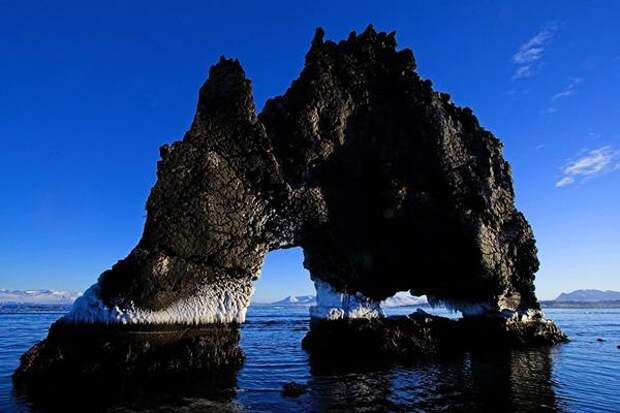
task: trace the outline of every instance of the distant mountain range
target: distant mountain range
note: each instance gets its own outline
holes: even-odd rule
[[[576,290],[572,292],[568,293],[561,293],[554,301],[573,301],[588,302],[609,301],[620,300],[620,291],[615,291],[609,290],[581,289],[583,290]]]
[[[424,305],[428,304],[425,296],[419,297],[413,296],[407,292],[399,292],[394,296],[389,298],[382,302],[382,307],[387,308],[403,307]],[[301,296],[288,296],[283,299],[269,303],[254,303],[254,305],[264,306],[287,307],[307,307],[316,305],[316,297],[313,295],[305,295]]]
[[[79,297],[82,293],[69,291],[43,290],[28,290],[24,291],[20,290],[14,290],[0,289],[0,304],[72,304],[75,299]]]
[[[265,305],[280,306],[311,306],[316,304],[316,299],[314,295],[304,295],[300,296],[288,296],[283,299],[274,302],[268,303],[263,304]]]
[[[554,308],[620,308],[620,292],[608,290],[583,289],[581,290],[577,290],[567,293],[562,293],[554,300],[540,301],[541,307]]]
[[[562,293],[554,300],[540,301],[543,307],[611,307],[620,307],[620,291],[587,289],[583,289],[566,293]],[[41,305],[52,304],[72,304],[82,293],[71,291],[45,290],[14,290],[0,289],[0,304],[37,304]],[[417,297],[405,292],[400,292],[382,302],[382,307],[390,308],[427,305],[426,296]],[[300,296],[289,296],[283,299],[269,303],[253,303],[253,305],[283,307],[308,307],[316,304],[316,297],[312,295],[302,295]]]
[[[426,296],[414,296],[407,292],[398,292],[398,293],[382,302],[381,306],[387,308],[394,308],[401,307],[416,306],[427,305],[428,303]]]
[[[40,305],[53,304],[71,304],[82,294],[78,292],[50,290],[14,290],[0,289],[0,304],[36,304]],[[406,292],[400,292],[384,301],[382,307],[401,307],[421,305],[427,305],[426,297],[415,297]],[[307,306],[316,305],[316,297],[313,295],[302,295],[300,296],[289,296],[281,300],[269,303],[253,303],[253,305],[282,307]]]
[[[590,289],[586,290],[578,290],[571,292],[561,294],[554,300],[541,301],[542,307],[571,308],[602,307],[607,307],[620,308],[620,292],[608,290],[599,290]],[[415,306],[423,306],[428,304],[425,296],[417,297],[412,295],[407,292],[399,292],[394,296],[387,299],[381,303],[383,308],[391,308]],[[269,303],[257,303],[253,305],[284,307],[300,307],[316,305],[316,299],[314,295],[305,295],[303,296],[289,296],[281,300]]]

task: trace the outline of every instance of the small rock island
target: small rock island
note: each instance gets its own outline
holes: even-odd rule
[[[214,380],[231,379],[244,357],[238,345],[239,332],[266,254],[275,249],[303,247],[305,264],[317,288],[317,305],[311,309],[311,327],[303,347],[314,357],[336,359],[335,347],[401,361],[455,347],[467,348],[488,342],[505,348],[531,344],[554,344],[567,339],[552,321],[543,318],[534,290],[534,277],[539,265],[533,232],[522,213],[515,208],[510,166],[502,156],[502,142],[482,127],[470,109],[454,106],[448,94],[433,91],[432,82],[419,77],[411,49],[398,49],[394,33],[375,32],[372,26],[339,42],[325,40],[323,30],[317,29],[301,73],[284,94],[268,101],[260,115],[256,112],[251,85],[238,61],[224,58],[213,66],[200,92],[194,121],[182,140],[160,148],[156,183],[148,197],[145,230],[134,250],[108,270],[50,330],[49,336],[26,353],[13,378],[22,386],[54,382],[60,377],[87,375],[174,375],[198,370]],[[447,306],[463,313],[459,321],[417,313],[407,317],[384,317],[379,302],[401,291],[427,296],[431,304]]]

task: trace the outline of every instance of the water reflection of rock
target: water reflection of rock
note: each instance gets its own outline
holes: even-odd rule
[[[239,329],[234,324],[187,328],[175,326],[132,327],[97,325],[72,325],[57,323],[50,328],[49,336],[22,356],[22,363],[14,375],[15,396],[18,401],[45,411],[65,411],[87,406],[89,411],[105,410],[115,406],[131,406],[139,408],[170,403],[179,407],[178,401],[186,397],[198,398],[203,401],[209,400],[209,406],[203,405],[203,411],[210,406],[217,412],[235,396],[236,375],[243,362],[244,356],[239,344]]]
[[[309,382],[310,393],[307,406],[302,410],[316,412],[353,412],[398,411],[397,407],[392,400],[393,385],[392,374],[388,371],[377,371],[373,372],[363,372],[322,376],[314,376]]]
[[[31,405],[36,411],[71,411],[81,407],[83,411],[115,410],[128,411],[234,412],[245,411],[243,406],[234,400],[237,369],[243,356],[238,346],[238,329],[212,329],[122,330],[122,341],[116,329],[80,331],[80,341],[76,342],[70,329],[53,326],[49,340],[55,340],[54,346],[46,348],[45,342],[32,351],[46,353],[50,348],[60,349],[60,353],[44,354],[51,364],[40,369],[28,363],[28,354],[16,376],[16,384],[22,385],[15,394],[26,405]],[[418,361],[413,365],[371,370],[322,370],[311,364],[313,372],[307,383],[308,392],[291,401],[274,400],[274,406],[283,406],[282,411],[317,412],[374,412],[379,411],[472,412],[561,412],[564,408],[556,401],[552,380],[553,360],[551,355],[554,350],[546,347],[515,350],[467,352]],[[238,363],[205,364],[231,357],[236,354]]]
[[[442,359],[410,366],[371,372],[314,374],[309,383],[308,397],[304,402],[303,411],[358,412],[379,411],[469,412],[561,412],[565,409],[557,402],[553,388],[552,375],[553,364],[549,348],[534,348],[501,352],[467,353],[448,359]]]

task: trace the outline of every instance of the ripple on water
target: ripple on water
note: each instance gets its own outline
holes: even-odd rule
[[[248,321],[241,329],[241,345],[246,355],[246,361],[238,375],[238,390],[236,398],[229,402],[184,397],[156,408],[150,406],[148,411],[278,412],[375,411],[475,412],[480,411],[525,412],[620,412],[620,351],[616,347],[620,342],[620,310],[598,309],[585,311],[574,309],[548,309],[544,311],[573,339],[570,343],[553,348],[515,351],[500,355],[469,355],[459,358],[363,373],[333,374],[316,375],[311,373],[307,354],[301,350],[300,343],[308,328],[307,307],[279,310],[253,307],[248,313]],[[11,396],[11,373],[17,365],[19,356],[34,343],[44,337],[49,326],[61,313],[28,312],[20,313],[14,310],[0,313],[0,411],[12,411],[27,405],[17,404]],[[283,398],[280,386],[289,381],[307,384],[307,393],[296,399]],[[606,341],[596,342],[599,337]],[[127,405],[121,410],[129,411]]]

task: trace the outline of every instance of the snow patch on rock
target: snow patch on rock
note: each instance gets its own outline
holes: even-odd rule
[[[237,280],[227,280],[203,286],[198,295],[184,298],[163,309],[157,310],[151,310],[138,307],[132,302],[110,306],[106,305],[100,298],[100,285],[96,284],[92,286],[79,298],[75,302],[71,310],[60,320],[70,323],[141,324],[173,324],[196,325],[219,322],[224,323],[244,323],[247,309],[254,290],[251,282],[244,282]]]
[[[371,299],[359,293],[351,294],[339,292],[333,289],[329,283],[319,280],[314,281],[316,292],[316,305],[309,308],[311,318],[331,320],[353,318],[365,318],[369,319],[374,318],[383,317],[383,312],[380,306],[380,302]]]

